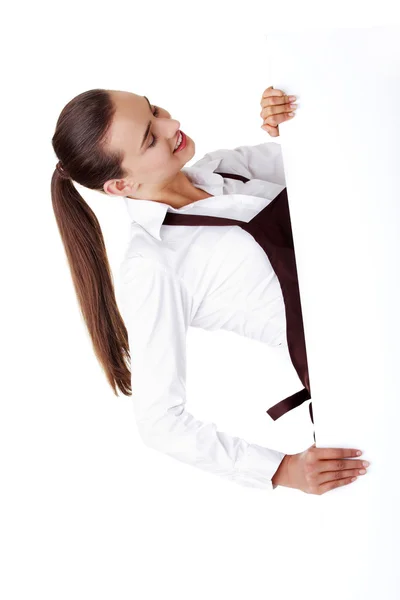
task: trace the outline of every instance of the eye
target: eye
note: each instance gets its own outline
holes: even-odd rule
[[[157,142],[158,138],[159,137],[153,134],[153,140],[149,146],[148,146],[149,148],[155,146]],[[154,116],[158,116],[159,114],[159,110],[157,106],[155,106],[155,109],[153,113]]]

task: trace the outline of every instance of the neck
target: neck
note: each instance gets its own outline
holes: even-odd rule
[[[166,203],[174,208],[178,209],[195,201],[211,196],[211,195],[201,189],[194,186],[191,182],[187,175],[180,171],[171,183],[160,189],[147,192],[138,193],[134,199],[139,199],[143,198],[152,200],[153,201]]]

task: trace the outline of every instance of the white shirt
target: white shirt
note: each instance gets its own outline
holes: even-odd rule
[[[158,201],[124,198],[131,221],[131,239],[120,268],[120,290],[119,307],[128,331],[131,358],[133,407],[139,433],[145,444],[177,459],[245,486],[274,490],[271,480],[285,454],[218,431],[215,423],[201,421],[186,410],[186,337],[189,326],[211,330],[226,329],[273,346],[287,344],[285,310],[280,284],[265,252],[249,233],[237,226],[190,226],[162,225],[166,212],[220,216],[248,221],[273,200],[286,185],[280,144],[270,142],[257,145],[217,150],[206,154],[192,166],[182,169],[195,186],[214,195],[177,209]],[[245,183],[213,173],[213,169],[224,172],[240,174],[251,179]]]

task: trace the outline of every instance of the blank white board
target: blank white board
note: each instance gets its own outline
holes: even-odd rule
[[[304,598],[322,600],[398,600],[400,593],[399,561],[400,557],[400,486],[398,476],[398,447],[400,415],[399,381],[400,359],[400,113],[398,106],[400,63],[400,28],[377,27],[368,29],[340,29],[325,31],[274,31],[267,34],[267,59],[270,63],[273,87],[298,96],[297,117],[279,127],[295,248],[306,340],[317,447],[360,448],[371,465],[366,474],[353,483],[318,496],[293,495],[293,512],[283,515],[282,538],[277,543],[277,573],[280,599]]]

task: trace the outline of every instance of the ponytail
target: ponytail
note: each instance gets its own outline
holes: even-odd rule
[[[92,341],[94,351],[115,394],[118,387],[124,395],[132,395],[131,383],[130,356],[127,330],[116,303],[113,280],[100,224],[94,213],[76,189],[71,178],[65,177],[57,167],[51,179],[51,198],[56,221],[65,251],[80,309]],[[108,155],[100,143],[112,115],[112,106],[106,90],[92,90],[77,97],[66,106],[59,120],[53,142],[57,154],[68,167],[67,172],[74,175],[74,179],[91,188],[100,190],[104,182],[113,177],[123,177],[120,157]],[[98,148],[93,148],[93,138],[97,136],[99,140]],[[70,152],[73,147],[80,151],[75,156]]]

